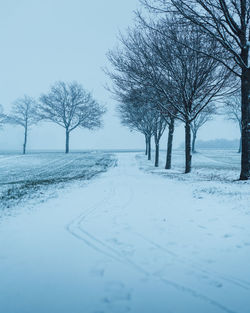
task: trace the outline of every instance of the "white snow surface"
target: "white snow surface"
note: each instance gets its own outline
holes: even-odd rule
[[[82,186],[76,182],[58,192],[57,197],[35,205],[32,210],[22,207],[22,213],[4,220],[0,225],[0,313],[7,313],[205,313],[250,313],[250,184],[232,180],[237,172],[225,170],[228,174],[228,179],[223,183],[219,163],[218,170],[212,170],[217,161],[201,155],[196,157],[197,165],[192,174],[187,175],[182,179],[179,169],[170,171],[167,176],[162,168],[155,170],[150,162],[146,161],[145,156],[132,153],[121,153],[116,155],[119,164]],[[199,163],[205,158],[209,165],[207,169],[199,169]],[[215,180],[211,181],[213,172]]]

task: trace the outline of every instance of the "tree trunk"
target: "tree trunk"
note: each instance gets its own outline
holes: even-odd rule
[[[241,169],[240,180],[248,180],[250,176],[250,69],[244,68],[246,69],[242,69],[241,86],[241,97],[242,95],[241,103],[241,107],[242,117],[241,121],[242,125],[242,134],[241,139],[242,143],[241,164]]]
[[[69,153],[69,132],[66,128],[66,144],[65,153]]]
[[[241,153],[242,151],[242,138],[240,138],[239,146],[238,153]]]
[[[197,138],[197,132],[195,131],[193,131],[192,144],[192,153],[196,153],[195,148],[196,136]]]
[[[172,118],[170,122],[168,134],[167,152],[166,161],[165,169],[171,169],[172,150],[173,139],[174,129],[174,119]]]
[[[192,157],[191,152],[191,129],[189,121],[187,121],[185,125],[185,173],[190,173],[191,171],[191,161]]]
[[[157,139],[155,142],[155,167],[158,167],[159,165],[159,142]]]
[[[148,136],[148,160],[151,160],[151,136]]]
[[[27,124],[25,127],[24,137],[23,150],[23,154],[26,154],[26,150],[27,140]]]
[[[240,139],[238,153],[241,153],[242,151],[242,134],[241,123],[239,123],[240,133]]]
[[[145,155],[148,155],[148,139],[146,135],[145,136],[145,145],[146,143]]]

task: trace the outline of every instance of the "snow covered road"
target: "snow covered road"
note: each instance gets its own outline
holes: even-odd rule
[[[117,155],[118,165],[82,187],[76,185],[72,188],[61,191],[60,196],[37,206],[34,210],[23,213],[0,224],[0,313],[7,313],[154,313],[215,313],[219,312],[238,313],[250,313],[250,214],[247,199],[237,200],[232,197],[224,198],[208,195],[194,197],[193,186],[186,182],[167,179],[158,175],[148,174],[140,170],[134,153],[122,153]]]

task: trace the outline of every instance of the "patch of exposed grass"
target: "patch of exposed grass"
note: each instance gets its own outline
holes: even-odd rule
[[[71,168],[65,168],[63,172],[53,172],[53,168],[47,177],[41,177],[38,180],[34,174],[34,179],[21,180],[11,181],[6,183],[0,183],[4,188],[0,195],[0,209],[5,210],[3,209],[9,208],[15,206],[24,201],[29,199],[40,198],[45,198],[51,193],[51,189],[56,188],[56,189],[65,187],[69,183],[75,181],[84,181],[89,180],[103,172],[107,171],[108,168],[116,165],[116,160],[110,155],[106,155],[103,157],[96,157],[96,160],[90,164],[84,167],[82,165],[75,171],[76,163],[73,171],[71,171]]]

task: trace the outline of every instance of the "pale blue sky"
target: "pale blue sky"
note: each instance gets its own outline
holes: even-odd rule
[[[121,126],[114,110],[115,102],[104,86],[108,80],[101,68],[107,65],[106,54],[108,50],[116,45],[118,30],[123,31],[133,23],[133,12],[138,6],[138,0],[45,0],[0,0],[0,38],[1,42],[0,57],[0,101],[7,113],[15,99],[25,94],[35,97],[39,96],[41,92],[46,92],[51,84],[58,80],[70,81],[75,80],[83,84],[85,88],[91,90],[98,101],[106,104],[109,111],[105,118],[105,127],[93,133],[85,130],[78,130],[72,133],[70,146],[74,149],[105,148],[141,148],[144,144],[143,136],[136,134],[132,134],[125,128]],[[64,129],[50,124],[44,124],[32,129],[28,140],[28,148],[37,149],[64,149]],[[234,125],[227,122],[212,122],[200,132],[200,139],[227,138],[238,138],[238,130]],[[18,127],[6,126],[0,133],[0,148],[15,149],[21,148],[23,139],[22,129]],[[175,145],[183,141],[183,130],[178,128]],[[161,146],[166,146],[164,141]]]

